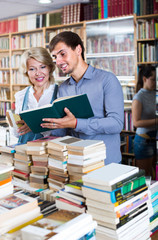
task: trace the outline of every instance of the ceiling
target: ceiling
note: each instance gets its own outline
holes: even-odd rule
[[[4,1],[0,0],[0,20],[4,20],[30,14],[35,13],[45,12],[52,11],[56,9],[58,9],[64,6],[64,5],[68,5],[80,2],[88,2],[88,0],[52,0],[52,3],[48,4],[40,4],[39,5],[38,0],[6,0]]]

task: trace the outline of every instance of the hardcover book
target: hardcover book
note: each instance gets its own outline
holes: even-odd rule
[[[57,99],[51,104],[46,105],[36,109],[27,110],[20,112],[20,116],[26,123],[34,133],[37,133],[47,131],[51,129],[43,128],[40,126],[43,121],[41,120],[44,118],[61,118],[65,116],[64,108],[67,107],[72,113],[77,118],[89,118],[94,116],[93,111],[89,102],[88,98],[86,94],[80,94],[82,95],[71,96],[59,98]]]

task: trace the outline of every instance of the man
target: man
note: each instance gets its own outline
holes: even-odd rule
[[[112,73],[99,69],[97,69],[86,63],[84,59],[84,47],[82,41],[78,35],[69,31],[65,32],[61,32],[52,39],[49,45],[49,49],[56,62],[57,67],[61,69],[65,74],[69,74],[70,78],[63,82],[59,88],[58,98],[59,97],[77,95],[86,93],[88,97],[94,113],[94,117],[87,119],[76,119],[74,115],[66,108],[65,109],[66,117],[59,119],[43,119],[43,121],[48,121],[41,126],[53,129],[62,129],[62,135],[70,135],[84,139],[94,139],[103,140],[106,146],[106,154],[105,165],[114,162],[118,163],[121,161],[120,142],[120,133],[123,127],[124,113],[124,105],[122,89],[118,80]]]

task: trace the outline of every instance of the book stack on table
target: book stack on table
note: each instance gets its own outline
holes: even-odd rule
[[[12,173],[11,173],[14,168],[13,167],[13,166],[0,165],[0,198],[2,198],[8,195],[13,193],[13,188],[12,177]]]
[[[49,141],[48,145],[47,146],[47,150],[49,155],[48,158],[49,177],[48,180],[49,184],[49,188],[54,190],[56,191],[64,187],[64,185],[68,183],[69,179],[68,177],[67,166],[67,157],[68,159],[67,145],[68,145],[73,142],[80,141],[81,141],[81,139],[69,136],[65,136],[65,137],[56,138],[56,139]]]
[[[106,148],[104,142],[99,140],[81,140],[67,145],[68,153],[68,160],[67,167],[69,175],[69,181],[72,182],[82,178],[83,175],[94,170],[104,166],[104,160],[106,157]]]
[[[30,155],[28,154],[27,153],[27,144],[22,144],[20,145],[16,145],[15,147],[14,160],[13,158],[14,163],[13,178],[14,181],[18,181],[24,183],[30,182],[29,181],[29,177],[31,170],[32,160]]]
[[[83,183],[82,180],[78,180],[76,181],[65,185],[65,188],[59,190],[58,192],[54,193],[56,204],[57,208],[60,209],[77,212],[82,213],[86,211],[85,201],[85,197],[83,197],[82,191],[82,187]]]
[[[150,222],[149,226],[150,232],[150,236],[154,236],[155,233],[158,232],[158,181],[154,181],[152,180],[149,187],[149,197],[150,195],[149,200],[150,198],[149,205],[149,212]]]
[[[47,145],[49,141],[56,138],[57,137],[49,136],[48,137],[44,137],[39,139],[27,142],[27,153],[31,155],[32,159],[32,163],[30,176],[29,178],[30,186],[35,188],[44,189],[48,188],[48,180],[47,182],[48,174],[48,162]]]
[[[86,198],[87,212],[93,216],[93,219],[97,221],[98,226],[96,230],[96,235],[97,239],[104,240],[112,240],[116,239],[123,240],[141,239],[144,240],[150,238],[149,225],[149,221],[148,204],[149,197],[148,188],[146,185],[146,180],[144,175],[144,171],[136,167],[120,164],[112,163],[108,165],[87,174],[82,177],[83,183],[82,189],[83,195]]]
[[[6,165],[8,166],[12,166],[13,164],[13,159],[15,150],[15,146],[0,146],[0,164]]]

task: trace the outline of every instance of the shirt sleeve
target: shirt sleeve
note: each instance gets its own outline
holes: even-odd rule
[[[123,127],[124,119],[124,102],[122,88],[119,82],[113,74],[109,76],[109,79],[104,86],[103,91],[104,98],[103,105],[105,116],[103,117],[99,117],[95,116],[91,118],[87,119],[77,119],[77,125],[75,131],[81,133],[83,133],[87,135],[104,134],[116,134],[120,133]],[[92,103],[95,104],[95,108],[97,103]]]

